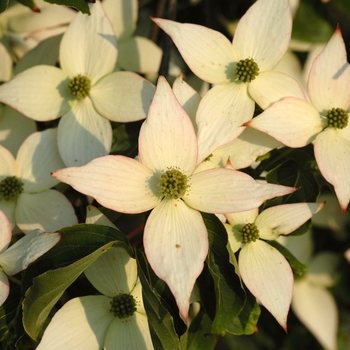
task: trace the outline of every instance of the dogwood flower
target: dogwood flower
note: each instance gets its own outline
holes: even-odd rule
[[[0,56],[2,60],[2,64],[0,66],[0,82],[4,82],[10,80],[12,73],[12,69],[13,61],[8,51],[5,46],[1,43],[0,44]]]
[[[273,69],[281,59],[288,48],[292,26],[292,19],[288,0],[257,0],[238,23],[232,44],[222,33],[197,25],[187,23],[183,24],[168,20],[157,18],[153,19],[173,40],[183,58],[192,71],[201,79],[215,85],[203,98],[199,106],[196,118],[198,127],[198,141],[205,146],[199,153],[199,159],[203,160],[216,148],[231,141],[243,131],[242,124],[252,118],[256,102],[263,108],[285,96],[304,96],[300,87],[294,79]]]
[[[116,36],[118,40],[118,55],[117,68],[129,71],[138,72],[144,74],[154,74],[158,72],[162,56],[162,50],[154,42],[147,38],[137,35],[133,35],[135,31],[136,27],[138,11],[138,4],[137,0],[104,0],[102,4],[113,27]]]
[[[136,260],[130,257],[123,248],[118,247],[110,249],[85,270],[85,275],[92,284],[102,295],[90,296],[75,298],[66,303],[55,315],[47,328],[37,349],[82,349],[86,350],[113,349],[148,350],[153,348],[148,323],[143,304],[141,285],[138,281],[137,265]],[[107,218],[95,207],[90,205],[87,209],[86,223],[115,227],[111,221]],[[122,304],[126,306],[126,312],[121,312],[119,308]]]
[[[72,206],[65,196],[60,192],[49,189],[59,183],[50,176],[50,171],[64,165],[59,155],[56,141],[57,129],[48,129],[42,132],[36,132],[29,136],[23,143],[18,151],[16,159],[6,148],[0,146],[0,210],[4,211],[8,218],[12,228],[16,225],[24,232],[27,233],[35,229],[39,229],[43,231],[54,231],[66,226],[76,224],[77,220]]]
[[[335,284],[336,269],[340,259],[340,256],[333,252],[322,251],[313,256],[313,244],[311,234],[311,230],[304,235],[292,237],[280,237],[279,241],[289,249],[298,260],[307,266],[307,270],[305,274],[295,280],[293,296],[291,307],[298,318],[315,337],[326,350],[337,350],[338,312],[336,302],[333,295],[328,289]]]
[[[42,41],[50,37],[58,35],[63,33],[67,27],[68,23],[75,17],[76,12],[71,8],[54,4],[49,4],[42,0],[36,0],[35,4],[40,12],[34,12],[28,7],[18,4],[12,4],[6,11],[1,14],[0,23],[0,36],[2,40],[9,48],[14,57],[21,58],[27,52],[35,47]]]
[[[28,136],[36,131],[36,126],[35,121],[26,117],[22,114],[10,107],[1,103],[0,104],[0,145],[6,148],[15,156],[18,150],[23,142]]]
[[[225,214],[229,224],[225,224],[228,234],[229,249],[234,253],[241,247],[238,263],[240,274],[244,283],[251,292],[274,317],[285,330],[287,329],[287,315],[291,303],[293,291],[293,273],[289,264],[283,255],[276,249],[263,240],[273,240],[282,235],[290,234],[309,219],[324,206],[324,203],[297,203],[295,204],[287,204],[269,208],[260,213],[258,209],[237,213]]]
[[[9,281],[7,276],[12,276],[27,268],[28,265],[46,252],[61,240],[61,234],[57,233],[45,233],[38,230],[32,231],[20,239],[10,247],[9,246],[12,238],[11,225],[4,212],[0,211],[0,307],[8,297],[10,288]]]
[[[85,166],[68,168],[52,172],[55,178],[70,185],[79,191],[94,198],[103,206],[124,213],[140,213],[153,209],[146,222],[144,233],[144,247],[149,263],[157,275],[166,282],[174,295],[182,317],[187,322],[190,295],[196,279],[202,270],[204,260],[208,251],[208,242],[207,231],[199,211],[214,213],[221,213],[245,210],[257,207],[266,199],[293,192],[294,188],[270,184],[260,184],[247,175],[230,169],[216,169],[195,173],[197,162],[197,139],[191,121],[179,103],[164,77],[160,77],[155,95],[146,120],[141,127],[139,139],[139,161],[122,156],[107,156],[95,159]]]
[[[339,28],[337,28],[331,39],[319,56],[315,59],[309,75],[308,84],[308,90],[311,103],[295,97],[287,97],[277,102],[267,109],[263,113],[246,124],[247,125],[267,133],[289,147],[302,147],[313,142],[315,156],[319,169],[326,180],[333,185],[343,213],[346,209],[350,199],[350,185],[349,181],[350,173],[350,126],[348,122],[348,114],[350,110],[350,92],[348,88],[350,81],[350,69],[347,61],[345,45]]]
[[[153,349],[147,318],[143,305],[141,284],[137,280],[137,265],[136,260],[130,257],[123,248],[118,247],[110,249],[85,270],[85,275],[92,284],[102,295],[94,295],[75,298],[69,301],[55,314],[46,330],[40,343],[37,348],[38,350],[51,349],[69,349],[73,350],[77,349],[96,350],[102,349],[111,350],[117,349],[144,350]]]
[[[32,119],[39,121],[46,121],[55,119],[62,116],[58,128],[58,146],[61,157],[66,165],[80,165],[85,164],[96,157],[108,154],[111,146],[112,138],[112,130],[109,120],[124,122],[139,120],[146,117],[147,110],[154,93],[153,85],[134,73],[128,72],[112,72],[115,66],[117,58],[117,41],[110,23],[103,10],[101,3],[90,4],[91,16],[78,13],[65,32],[60,45],[60,64],[62,69],[45,65],[41,65],[30,68],[19,74],[7,83],[0,86],[0,101],[13,107]]]
[[[228,159],[234,169],[239,169],[247,167],[257,160],[258,157],[263,155],[275,148],[283,146],[283,144],[266,134],[257,130],[250,128],[245,128],[245,130],[235,139],[231,142],[214,150],[208,158],[198,167],[196,171],[199,171],[216,167],[226,167]],[[179,75],[175,80],[173,84],[173,91],[176,97],[191,119],[195,130],[197,133],[196,112],[201,99],[198,93],[189,85],[183,80],[183,76]]]

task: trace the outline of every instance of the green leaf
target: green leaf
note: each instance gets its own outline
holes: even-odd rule
[[[257,324],[261,312],[259,304],[256,302],[256,298],[248,291],[246,293],[247,297],[246,302],[242,311],[233,321],[227,328],[227,332],[231,333],[235,335],[249,335],[255,333],[257,329]]]
[[[23,326],[21,324],[22,315],[21,306],[21,290],[19,285],[10,281],[10,293],[7,299],[4,303],[0,308],[0,342],[2,346],[0,349],[4,348],[5,344],[14,344],[24,332]]]
[[[187,346],[187,350],[199,350],[197,349],[206,350],[214,350],[218,339],[218,336],[211,334],[212,321],[203,308],[201,307],[198,313],[190,325],[188,332]]]
[[[63,233],[61,241],[45,254],[28,266],[24,273],[22,281],[22,286],[23,294],[32,284],[33,278],[51,269],[67,266],[92,253],[97,249],[106,244],[112,241],[119,241],[123,242],[126,249],[128,249],[130,256],[132,253],[128,241],[124,234],[117,229],[105,226],[86,224],[81,224],[63,228],[57,232]]]
[[[227,233],[223,225],[215,215],[211,214],[202,213],[203,218],[208,231],[208,235],[210,248],[208,254],[207,261],[208,271],[212,277],[215,293],[216,300],[215,309],[215,315],[212,326],[211,333],[220,335],[224,335],[227,327],[241,311],[245,302],[245,292],[242,288],[240,277],[236,274],[234,266],[229,261],[229,254],[226,247],[227,243]],[[205,301],[205,309],[209,303],[213,304],[213,302],[204,296],[208,292],[199,286],[203,302]]]
[[[294,274],[299,277],[303,276],[306,271],[307,271],[307,267],[296,259],[294,255],[286,248],[274,240],[275,241],[267,241],[268,245],[269,244],[278,250],[288,261],[292,269]]]
[[[296,40],[313,43],[325,43],[329,40],[333,33],[334,29],[322,16],[317,10],[317,5],[319,9],[319,4],[315,5],[314,7],[310,4],[304,1],[300,1],[298,9],[293,22],[292,38]]]
[[[138,152],[138,139],[139,131],[143,121],[137,121],[139,122],[127,123],[123,123],[123,124],[112,122],[113,130],[113,140],[111,149],[110,154],[117,154],[127,156],[133,158],[137,156]]]
[[[8,8],[9,0],[0,0],[0,13],[4,12],[4,11]]]
[[[287,186],[295,187],[299,189],[292,194],[275,198],[266,202],[263,209],[265,209],[270,206],[274,206],[288,203],[311,202],[315,202],[319,194],[319,186],[312,172],[308,170],[300,168],[295,160],[288,160],[269,172],[266,176],[266,180],[270,183],[280,184]]]
[[[26,331],[34,340],[38,340],[43,331],[45,322],[51,310],[67,288],[78,278],[80,274],[100,256],[110,248],[117,245],[122,245],[132,256],[132,251],[124,235],[119,231],[113,228],[105,226],[81,224],[66,228],[59,231],[64,234],[62,240],[53,248],[34,263],[28,267],[23,279],[23,287],[26,291],[23,303],[23,324]],[[46,272],[41,273],[44,267]],[[50,268],[56,268],[51,271]]]
[[[83,0],[44,0],[44,1],[52,4],[63,5],[70,7],[72,7],[76,9],[84,14],[86,14],[91,15],[88,4],[89,1]]]
[[[173,298],[165,283],[155,276],[149,265],[143,252],[136,251],[136,257],[138,264],[139,277],[142,285],[143,300],[148,318],[153,344],[155,349],[169,349],[180,350],[181,348],[179,337],[176,331],[176,323],[182,334],[186,331],[186,326],[182,321],[179,316],[176,317],[169,312],[170,307],[168,301],[162,297],[165,290],[165,295],[170,293],[171,300]],[[174,304],[174,299],[172,303]]]
[[[23,302],[23,323],[26,331],[34,340],[38,340],[42,333],[45,322],[51,310],[67,288],[78,278],[80,274],[98,258],[109,249],[115,246],[115,242],[110,242],[89,255],[66,267],[48,271],[38,277],[34,278],[32,287],[29,288],[25,295],[25,298]]]

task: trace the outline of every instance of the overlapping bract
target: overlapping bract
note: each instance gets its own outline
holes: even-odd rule
[[[19,111],[35,120],[47,122],[62,116],[58,126],[58,150],[65,164],[59,158],[56,146],[35,148],[35,142],[27,140],[20,149],[15,161],[9,150],[0,147],[0,181],[6,176],[18,176],[24,183],[24,190],[17,202],[7,203],[0,197],[0,207],[21,230],[29,235],[34,226],[54,230],[77,222],[71,205],[58,191],[46,190],[57,183],[55,179],[48,180],[49,171],[67,166],[85,166],[62,169],[54,172],[53,176],[96,200],[102,205],[118,212],[132,214],[151,211],[145,224],[143,245],[149,263],[156,274],[167,283],[175,297],[182,319],[187,322],[191,292],[207,256],[209,245],[206,228],[200,212],[225,214],[232,226],[236,225],[235,218],[249,217],[262,231],[259,240],[242,245],[237,230],[229,238],[232,253],[242,248],[239,257],[239,269],[243,282],[252,293],[271,313],[285,330],[292,295],[293,273],[285,257],[265,241],[290,232],[310,217],[322,205],[310,203],[288,204],[290,210],[281,215],[281,206],[270,208],[259,215],[259,206],[267,199],[293,192],[297,189],[257,182],[246,174],[225,167],[238,169],[250,166],[267,152],[282,146],[302,147],[314,141],[316,160],[325,179],[333,184],[343,211],[349,203],[349,126],[339,129],[327,127],[325,112],[334,107],[350,112],[349,73],[343,40],[339,28],[311,69],[307,97],[295,80],[275,69],[287,50],[291,34],[292,18],[287,0],[258,0],[239,21],[232,43],[218,32],[193,24],[183,24],[159,18],[152,19],[170,35],[190,69],[199,77],[214,85],[202,98],[179,77],[175,82],[172,90],[164,78],[160,77],[156,92],[153,85],[136,74],[118,70],[128,69],[147,74],[157,73],[161,50],[147,39],[133,36],[137,16],[136,1],[119,2],[107,1],[90,5],[92,16],[77,14],[64,35],[60,47],[60,68],[48,64],[57,64],[57,52],[52,63],[31,67],[29,56],[16,65],[18,74],[12,79],[11,58],[0,43],[0,55],[4,56],[0,79],[7,82],[0,87],[0,109],[0,142],[4,140],[8,125],[15,131],[15,124],[26,122],[32,134],[33,125],[19,116]],[[135,316],[128,326],[113,319],[108,304],[117,288],[132,294],[133,286],[140,299],[140,285],[136,283],[135,261],[112,249],[101,261],[86,272],[87,277],[102,295],[72,299],[57,313],[44,336],[41,347],[59,348],[64,347],[105,348],[152,348],[146,316]],[[108,154],[112,141],[111,122],[126,122],[144,119],[139,138],[139,160]],[[322,299],[326,293],[306,279],[296,284],[294,304],[300,319],[300,309],[313,310],[309,302],[300,301],[300,295],[315,292]],[[178,197],[167,197],[162,179],[168,172],[186,180],[185,189]],[[90,79],[91,88],[84,99],[74,100],[68,83],[80,75]],[[237,67],[245,59],[254,61],[260,69],[254,80],[246,83],[238,78]],[[132,262],[127,274],[132,279],[121,287],[113,278],[120,272],[114,262],[119,259]],[[15,155],[21,142],[7,137],[5,146]],[[332,336],[322,343],[334,345],[334,307],[328,307],[332,312]],[[262,115],[251,120],[256,102],[264,111]],[[56,139],[57,130],[51,129],[41,133]],[[6,289],[6,276],[2,273],[1,280]],[[28,140],[39,140],[38,132]],[[129,332],[138,336],[122,338]],[[0,265],[6,271],[0,252]],[[313,331],[309,320],[303,320]],[[272,224],[264,232],[265,224]]]
[[[176,299],[181,314],[187,322],[190,295],[196,279],[202,270],[204,261],[208,251],[207,232],[202,218],[198,210],[211,213],[224,213],[245,210],[258,207],[264,200],[293,192],[294,188],[256,182],[248,175],[230,169],[218,168],[199,172],[195,171],[198,163],[197,156],[197,140],[191,121],[175,97],[170,87],[164,78],[160,76],[155,96],[150,107],[148,116],[141,129],[139,139],[139,161],[120,156],[108,156],[96,159],[85,166],[62,169],[54,172],[53,175],[56,179],[69,184],[79,191],[96,199],[100,204],[117,211],[127,213],[138,213],[153,209],[146,223],[144,235],[144,245],[147,258],[157,275],[167,282]],[[167,198],[160,188],[161,175],[171,169],[176,169],[188,178],[188,187],[182,198]]]

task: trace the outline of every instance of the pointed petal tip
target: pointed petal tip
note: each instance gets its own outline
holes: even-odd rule
[[[180,316],[186,325],[188,325],[188,311],[186,314],[182,314],[180,311]]]
[[[164,76],[160,75],[158,78],[158,84],[161,84],[168,83],[166,78]]]
[[[50,175],[56,179],[60,181],[61,181],[60,176],[61,178],[61,173],[65,171],[64,170],[68,169],[66,168],[61,168],[63,169],[58,169],[51,172]]]
[[[319,205],[315,212],[313,213],[316,214],[321,210],[323,209],[326,204],[326,201],[322,201],[324,202],[319,203]]]
[[[159,18],[151,16],[150,15],[150,19],[155,23],[158,25],[160,24],[158,23],[164,20],[163,18]]]

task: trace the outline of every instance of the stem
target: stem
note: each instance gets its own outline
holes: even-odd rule
[[[7,275],[8,279],[14,283],[20,286],[21,286],[21,281],[18,279],[12,276]]]

